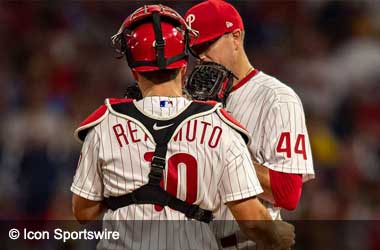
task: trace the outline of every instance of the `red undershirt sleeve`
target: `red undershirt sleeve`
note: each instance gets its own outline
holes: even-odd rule
[[[288,210],[294,210],[297,206],[301,196],[302,190],[302,174],[293,174],[280,172],[269,169],[270,181],[272,191],[275,202],[275,205],[284,208]]]

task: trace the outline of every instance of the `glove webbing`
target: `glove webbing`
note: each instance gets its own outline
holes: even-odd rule
[[[228,96],[232,89],[233,85],[233,80],[238,78],[229,70],[222,65],[217,63],[211,62],[202,62],[196,66],[190,74],[186,83],[185,87],[191,96],[196,100],[215,100],[222,103],[225,107]]]

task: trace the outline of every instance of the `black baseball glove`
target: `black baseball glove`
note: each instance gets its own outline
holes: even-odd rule
[[[200,100],[215,100],[221,102],[225,105],[229,94],[232,88],[233,84],[233,78],[236,77],[233,73],[222,65],[217,63],[211,62],[202,62],[196,66],[189,76],[188,80],[186,82],[185,87],[186,89],[193,99]]]

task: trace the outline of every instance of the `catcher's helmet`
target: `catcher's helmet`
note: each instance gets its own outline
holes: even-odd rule
[[[118,52],[125,55],[129,66],[134,70],[140,72],[179,68],[186,66],[188,57],[188,46],[190,31],[184,19],[174,10],[169,7],[162,5],[146,5],[138,9],[125,19],[117,34],[111,38],[114,45]]]

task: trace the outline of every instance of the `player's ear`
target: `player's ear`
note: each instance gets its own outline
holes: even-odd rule
[[[182,87],[184,87],[186,83],[185,78],[186,73],[187,69],[187,66],[185,66],[181,68],[179,74],[181,75]]]
[[[181,68],[180,72],[182,79],[183,79],[186,74],[187,68],[187,66],[185,66]]]
[[[233,41],[235,49],[239,48],[242,45],[243,41],[243,31],[239,29],[235,29],[231,34],[232,34]]]

